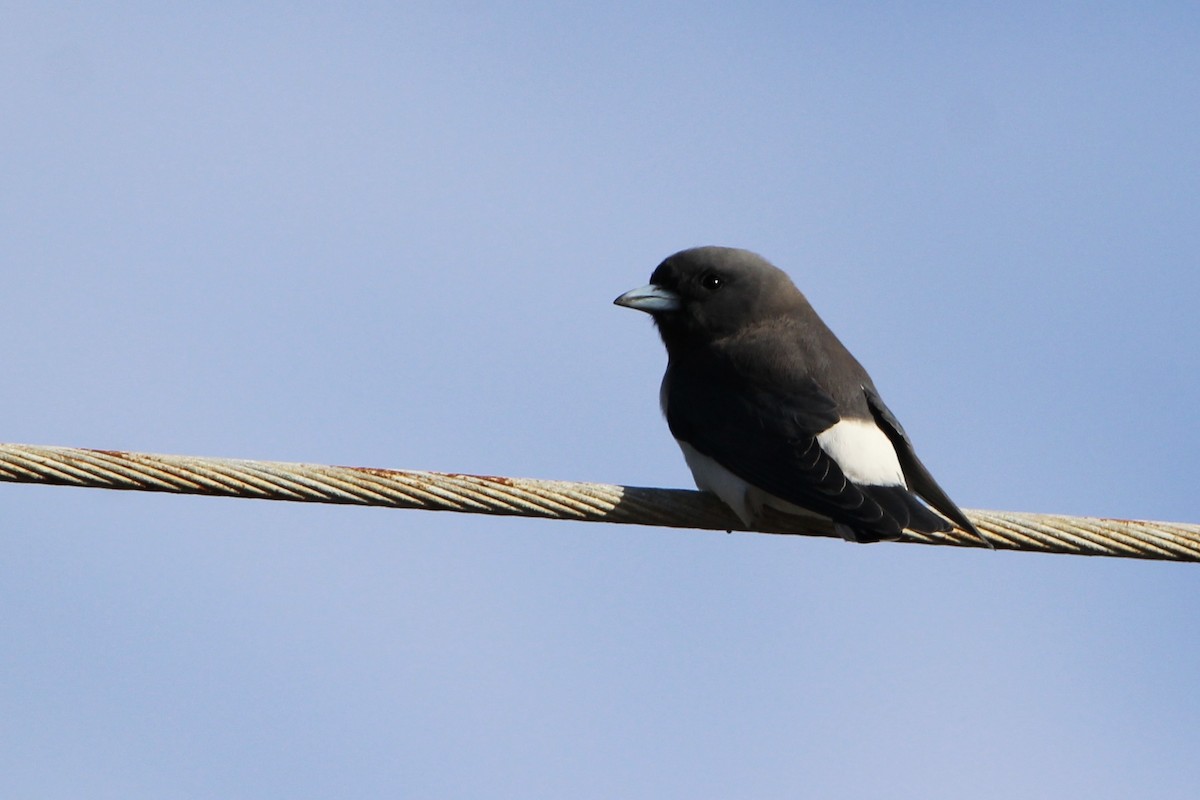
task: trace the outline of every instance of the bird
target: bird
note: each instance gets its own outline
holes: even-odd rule
[[[935,480],[915,453],[911,440],[880,395],[868,373],[818,315],[787,274],[756,253],[729,247],[708,246],[685,249],[663,260],[653,271],[648,285],[621,294],[613,303],[650,314],[666,348],[668,361],[660,390],[660,405],[698,488],[716,495],[748,527],[759,527],[765,507],[789,514],[826,518],[840,537],[858,543],[898,540],[905,529],[921,533],[948,532],[956,526],[992,546]]]

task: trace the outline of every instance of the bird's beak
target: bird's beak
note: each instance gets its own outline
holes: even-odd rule
[[[643,287],[626,292],[614,300],[614,304],[650,313],[677,311],[681,308],[680,295],[654,284],[650,284]]]

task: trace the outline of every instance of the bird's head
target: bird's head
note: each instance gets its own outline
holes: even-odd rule
[[[653,271],[649,285],[625,293],[614,300],[615,304],[644,311],[653,317],[669,350],[685,344],[701,344],[738,332],[746,327],[784,313],[805,301],[787,275],[760,256],[745,250],[711,246],[685,250],[668,257]]]

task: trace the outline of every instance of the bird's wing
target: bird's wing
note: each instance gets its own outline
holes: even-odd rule
[[[890,536],[898,532],[894,521],[871,495],[847,479],[833,458],[824,451],[815,436],[840,420],[837,404],[815,381],[801,370],[773,361],[760,374],[734,365],[743,359],[709,359],[702,363],[684,361],[670,366],[665,411],[672,434],[750,484],[788,502],[832,518],[853,528]]]
[[[869,407],[877,425],[882,429],[891,441],[896,452],[909,488],[929,503],[932,507],[966,531],[980,538],[988,547],[992,546],[979,532],[971,522],[940,486],[917,456],[910,440],[899,422],[873,387],[867,385],[864,389]]]

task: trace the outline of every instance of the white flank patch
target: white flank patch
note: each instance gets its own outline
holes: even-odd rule
[[[860,485],[907,486],[894,448],[887,436],[874,422],[865,420],[843,419],[816,436],[821,447],[838,465],[849,480]]]
[[[768,506],[789,514],[814,517],[821,516],[774,496],[742,480],[713,459],[701,453],[687,443],[676,440],[693,475],[694,481],[699,489],[713,493],[732,509],[746,526],[754,527],[763,507]]]

